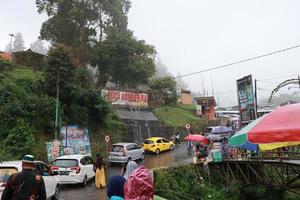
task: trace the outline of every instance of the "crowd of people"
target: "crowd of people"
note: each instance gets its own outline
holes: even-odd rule
[[[115,175],[110,177],[107,184],[107,195],[110,200],[122,200],[126,199],[131,200],[131,199],[140,200],[151,200],[154,198],[153,183],[153,179],[150,172],[146,167],[142,166],[138,166],[138,164],[130,159],[128,163],[123,165],[121,170],[120,175]],[[94,168],[95,174],[95,184],[97,188],[101,188],[106,187],[105,169],[105,165],[102,157],[98,153]]]

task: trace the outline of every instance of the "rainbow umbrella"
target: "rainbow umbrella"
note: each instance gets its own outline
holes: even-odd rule
[[[242,129],[236,134],[229,139],[229,144],[236,147],[241,146],[247,144],[258,144],[260,149],[264,151],[287,146],[296,145],[300,144],[300,103],[281,107],[270,113],[252,122]]]

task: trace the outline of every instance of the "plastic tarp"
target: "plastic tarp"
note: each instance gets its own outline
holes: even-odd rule
[[[149,170],[143,166],[141,166],[136,169],[128,178],[124,186],[124,194],[125,200],[152,200],[154,195],[153,188],[153,180],[152,178]]]
[[[300,142],[300,103],[296,103],[298,104],[293,104],[280,107],[274,111],[268,114],[257,124],[248,132],[248,138],[249,142],[259,144],[273,143],[290,142]]]

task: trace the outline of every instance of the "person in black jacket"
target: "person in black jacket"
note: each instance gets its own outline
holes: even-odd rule
[[[34,167],[34,157],[31,155],[26,155],[25,157],[24,155],[22,162],[22,166],[23,170],[21,172],[11,175],[9,179],[8,180],[2,195],[1,200],[46,200],[46,193],[44,181],[41,174],[39,174],[33,171]]]

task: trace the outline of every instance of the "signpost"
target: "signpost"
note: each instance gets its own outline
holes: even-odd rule
[[[191,125],[190,124],[186,124],[185,127],[188,131],[191,127]]]
[[[108,135],[106,135],[105,138],[104,138],[107,145],[107,157],[109,154],[109,146],[108,145],[110,141],[110,136]]]

